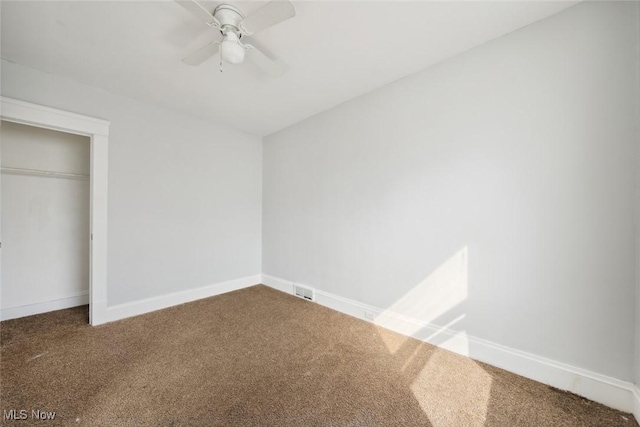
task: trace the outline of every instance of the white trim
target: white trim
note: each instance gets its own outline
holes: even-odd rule
[[[293,294],[293,282],[287,282],[281,279],[277,278],[273,276],[263,274],[261,283],[265,285],[278,290],[286,293]]]
[[[316,303],[371,323],[365,316],[365,312],[373,313],[375,317],[374,324],[472,358],[560,389],[569,391],[592,400],[626,412],[634,412],[636,419],[640,419],[640,391],[631,383],[505,346],[479,338],[467,335],[458,331],[394,313],[353,300],[315,289]],[[278,290],[291,294],[293,282],[272,276],[263,274],[263,284]]]
[[[131,302],[108,307],[106,311],[106,321],[109,322],[143,314],[189,302],[218,295],[225,293],[260,284],[261,278],[260,274],[246,277],[188,290],[166,294]]]
[[[70,308],[89,304],[89,292],[84,292],[80,294],[54,300],[14,307],[5,308],[0,311],[0,321],[18,318],[58,310]]]
[[[65,132],[88,136],[93,135],[109,135],[110,122],[108,121],[31,103],[11,98],[4,97],[0,97],[2,105],[2,119],[18,123],[49,129],[59,130]]]
[[[634,386],[632,393],[634,395],[632,396],[633,402],[633,410],[632,412],[636,420],[636,421],[640,422],[640,389],[638,385]]]
[[[89,322],[94,325],[106,322],[107,292],[107,224],[108,168],[108,137],[110,123],[107,121],[5,97],[0,97],[0,119],[7,121],[80,135],[89,136],[91,145],[90,186],[91,243],[90,248],[90,288],[89,295],[90,307]]]

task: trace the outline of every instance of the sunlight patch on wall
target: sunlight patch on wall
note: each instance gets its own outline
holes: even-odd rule
[[[376,317],[375,324],[407,335],[422,339],[438,330],[438,326],[431,326],[431,322],[441,316],[467,298],[468,292],[468,272],[467,247],[465,246],[389,307]],[[386,340],[383,333],[382,338],[390,352],[394,353],[402,343]],[[446,325],[447,329],[463,317],[462,315]]]

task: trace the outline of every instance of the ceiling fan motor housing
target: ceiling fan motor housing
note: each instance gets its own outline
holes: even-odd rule
[[[240,10],[233,6],[225,4],[221,4],[215,8],[213,14],[220,23],[220,28],[222,35],[229,31],[233,31],[235,33],[240,37],[242,36],[239,26],[240,22],[244,19],[244,15],[240,11]]]

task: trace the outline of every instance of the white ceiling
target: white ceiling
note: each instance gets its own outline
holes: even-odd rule
[[[222,74],[214,57],[198,67],[183,65],[181,57],[220,36],[173,1],[139,2],[54,1],[40,2],[18,2],[2,1],[2,57],[11,61],[76,80],[136,99],[152,103],[214,121],[257,135],[267,135],[336,105],[422,69],[449,57],[560,11],[578,2],[508,1],[489,2],[429,1],[310,1],[294,2],[297,16],[249,38],[249,42],[263,49],[265,53],[286,63],[289,69],[281,78],[271,79],[250,62],[237,66],[226,66]],[[229,1],[247,14],[265,3]],[[211,2],[203,2],[210,10],[223,1]]]

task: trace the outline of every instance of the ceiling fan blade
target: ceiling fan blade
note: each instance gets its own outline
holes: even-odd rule
[[[202,20],[208,25],[214,27],[219,27],[220,23],[211,13],[200,4],[193,0],[176,0],[176,2],[191,13],[198,18]]]
[[[246,56],[266,73],[272,77],[275,78],[280,76],[286,71],[286,67],[282,63],[278,61],[274,61],[269,58],[260,51],[251,45],[245,45],[246,49]]]
[[[256,33],[264,29],[279,23],[295,16],[295,10],[291,2],[287,0],[273,0],[260,8],[253,13],[242,20],[239,25],[241,30],[244,34],[249,35]]]
[[[182,59],[183,62],[189,65],[197,66],[204,62],[204,61],[217,53],[219,49],[220,43],[219,41],[215,41],[208,44]]]

